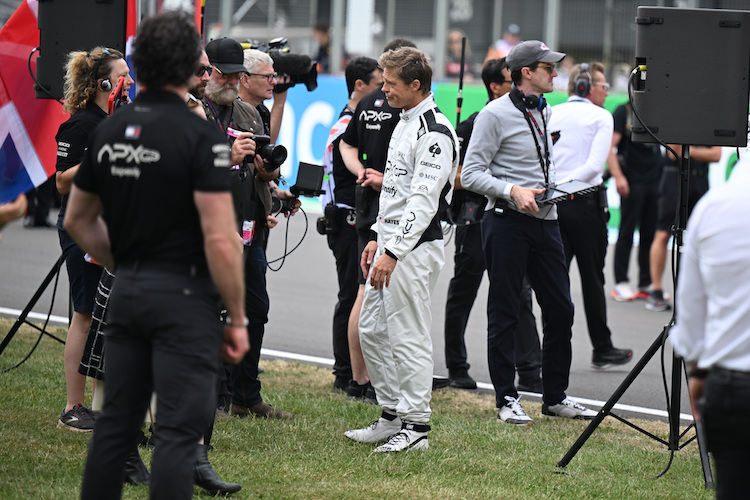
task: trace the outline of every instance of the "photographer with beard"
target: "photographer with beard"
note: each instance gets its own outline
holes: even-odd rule
[[[246,314],[249,320],[247,329],[250,341],[250,351],[239,367],[232,369],[239,377],[232,375],[231,400],[228,413],[239,416],[253,416],[261,418],[292,418],[291,414],[277,409],[262,400],[258,375],[258,364],[265,324],[268,320],[269,303],[265,275],[267,264],[265,253],[265,245],[268,235],[267,217],[271,211],[271,196],[268,183],[279,178],[279,169],[268,171],[262,158],[255,155],[255,143],[252,139],[253,134],[263,134],[265,130],[261,116],[254,106],[238,98],[240,80],[248,71],[244,65],[244,53],[240,43],[230,38],[223,38],[211,41],[205,48],[213,69],[210,80],[206,86],[203,102],[208,119],[218,126],[232,144],[232,164],[240,167],[232,169],[231,180],[237,228],[244,242],[244,268],[246,287]],[[227,133],[229,128],[243,131],[234,141]],[[220,399],[220,408],[225,407],[226,401]],[[219,398],[226,398],[226,393]]]

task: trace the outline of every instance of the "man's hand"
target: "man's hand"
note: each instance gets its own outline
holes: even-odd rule
[[[615,177],[615,184],[618,194],[622,197],[629,197],[629,184],[626,177],[623,175]]]
[[[373,188],[374,190],[379,191],[381,190],[383,181],[384,174],[383,173],[371,168],[366,168],[358,181],[365,187],[369,186]]]
[[[377,241],[369,241],[364,249],[361,258],[361,267],[365,280],[368,276],[370,267],[373,261],[375,255],[377,251]]]
[[[256,155],[254,159],[255,171],[261,181],[266,182],[274,181],[278,179],[280,170],[277,168],[269,172],[266,167],[269,165],[268,161],[260,157],[260,155]]]
[[[539,212],[539,208],[534,197],[545,192],[545,189],[528,188],[524,188],[515,184],[511,190],[510,196],[513,201],[520,210],[532,214]]]
[[[294,204],[292,208],[289,213],[285,214],[285,217],[293,216],[298,212],[301,206],[301,201],[297,198],[295,199],[293,194],[287,190],[276,189],[273,194],[280,200],[285,200],[294,199]]]
[[[461,177],[462,165],[460,164],[457,169],[456,175],[454,181],[454,190],[462,190],[463,188],[461,182]]]
[[[224,330],[224,336],[222,348],[222,356],[225,361],[234,364],[238,364],[244,357],[250,347],[247,330],[246,326],[237,326],[225,325]]]
[[[242,132],[238,138],[232,143],[231,152],[232,165],[237,165],[241,164],[247,155],[255,155],[256,147],[255,140],[254,142],[251,138],[253,134],[249,132]]]
[[[370,275],[370,284],[377,290],[381,290],[385,287],[388,287],[390,283],[390,278],[395,268],[398,261],[386,254],[384,254],[375,262]]]
[[[701,419],[700,413],[698,407],[698,403],[703,395],[705,384],[705,379],[701,378],[691,377],[688,381],[688,389],[690,400],[691,411],[696,423],[700,421]]]
[[[279,222],[277,218],[276,217],[272,215],[268,215],[267,218],[267,225],[269,229],[271,229],[275,227],[278,223]]]

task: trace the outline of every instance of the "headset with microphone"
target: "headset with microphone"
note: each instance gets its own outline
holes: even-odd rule
[[[107,78],[103,79],[99,85],[99,87],[102,91],[106,92],[110,92],[112,89],[112,85],[111,81]]]
[[[592,81],[591,80],[591,75],[589,71],[589,63],[582,63],[580,66],[580,70],[578,74],[574,83],[574,91],[576,96],[584,98],[590,94]]]

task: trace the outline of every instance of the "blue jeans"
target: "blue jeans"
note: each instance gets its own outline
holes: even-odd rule
[[[542,312],[543,332],[542,357],[543,401],[550,405],[559,403],[565,398],[572,356],[571,342],[573,317],[573,306],[570,296],[570,286],[558,222],[541,220],[506,208],[505,214],[500,216],[491,211],[486,212],[482,221],[482,236],[490,284],[487,309],[488,319],[488,357],[491,379],[495,389],[498,408],[506,404],[504,396],[519,397],[515,385],[514,332],[517,328],[522,285],[525,275],[536,294]]]

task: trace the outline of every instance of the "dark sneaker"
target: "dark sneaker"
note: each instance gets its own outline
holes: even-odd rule
[[[662,290],[653,290],[650,295],[645,306],[647,310],[659,312],[671,310],[671,306],[664,296]]]
[[[347,398],[349,399],[358,400],[366,403],[377,404],[376,394],[370,382],[361,385],[352,379],[347,390]]]
[[[63,429],[63,428],[78,432],[92,432],[94,427],[95,420],[95,416],[91,410],[80,404],[76,404],[72,409],[67,412],[63,408],[57,427]]]
[[[347,377],[336,376],[332,388],[332,392],[337,393],[346,393],[350,383],[351,379]]]
[[[595,351],[592,355],[592,367],[596,369],[605,369],[613,366],[626,364],[632,360],[633,352],[631,349],[619,349],[614,347],[603,353],[597,353]]]
[[[257,418],[274,419],[293,419],[293,415],[288,412],[274,408],[272,405],[264,402],[260,402],[250,407],[245,407],[232,403],[230,406],[230,415],[241,417],[252,416]]]
[[[450,384],[450,380],[449,378],[441,377],[433,377],[432,386],[432,390],[434,390],[444,388],[449,386]]]
[[[449,377],[449,385],[452,387],[462,389],[472,390],[477,388],[477,383],[467,372],[463,372],[454,376]]]
[[[549,417],[560,417],[583,420],[593,420],[597,415],[598,413],[583,406],[569,398],[565,398],[562,402],[554,405],[550,405],[542,404],[542,414]]]

